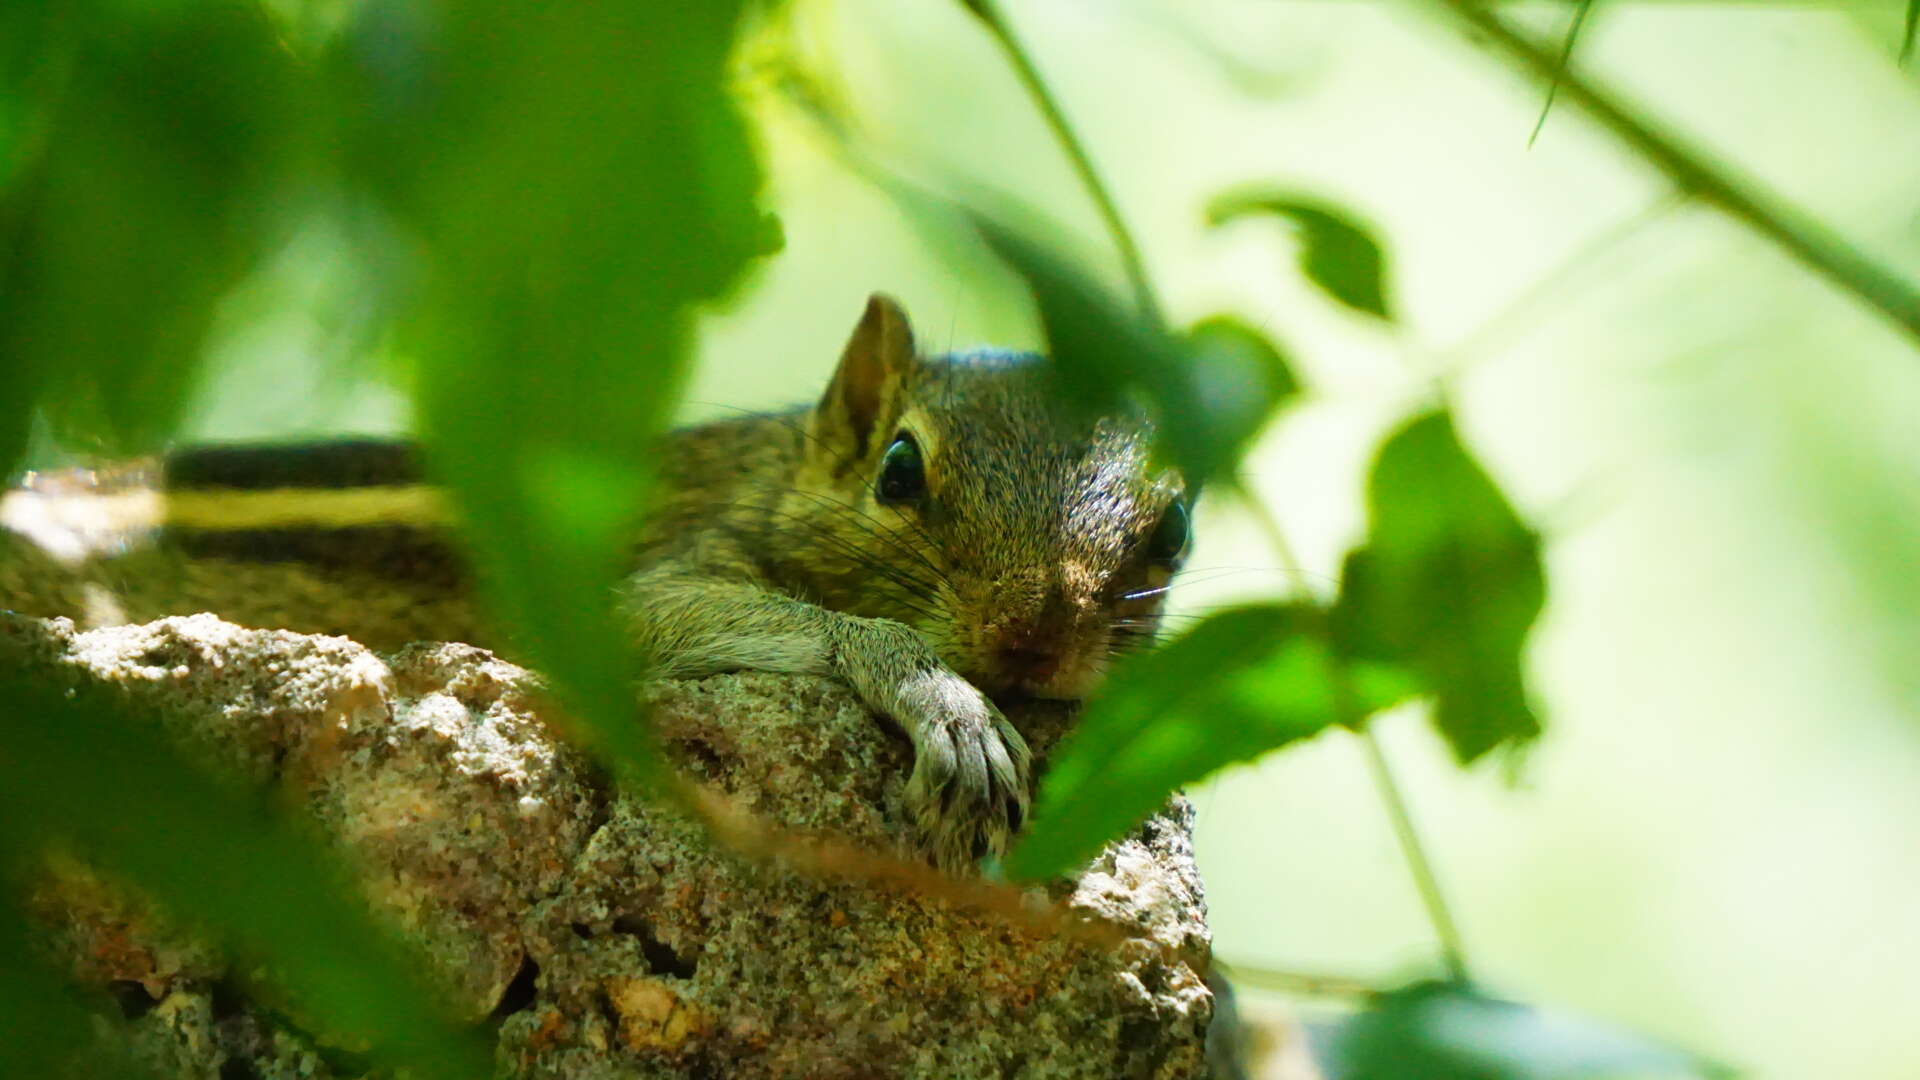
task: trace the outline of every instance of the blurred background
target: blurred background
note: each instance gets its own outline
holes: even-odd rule
[[[1562,99],[1530,142],[1547,94],[1425,4],[1318,0],[1033,0],[1004,8],[1110,185],[1176,326],[1231,311],[1285,344],[1309,391],[1270,427],[1246,465],[1303,563],[1288,568],[1231,503],[1207,508],[1176,609],[1191,612],[1298,589],[1328,593],[1364,523],[1360,479],[1383,430],[1444,385],[1463,437],[1547,541],[1550,601],[1531,642],[1531,680],[1548,732],[1530,753],[1460,770],[1415,708],[1379,724],[1479,977],[1497,991],[1610,1019],[1768,1077],[1906,1080],[1920,1069],[1920,570],[1920,354],[1888,324],[1712,210],[1674,198],[1671,186]],[[786,246],[702,319],[685,419],[806,400],[818,393],[869,291],[900,296],[927,347],[1039,346],[1040,330],[1022,284],[978,245],[874,181],[893,174],[938,191],[1002,192],[1106,251],[1093,211],[999,50],[958,5],[934,0],[833,0],[765,13],[741,50],[739,72]],[[1597,3],[1580,33],[1576,61],[1628,99],[1908,276],[1920,280],[1920,77],[1899,62],[1905,2]],[[1388,983],[1436,970],[1436,946],[1358,744],[1339,731],[1220,776],[1192,791],[1218,955],[1232,965]],[[406,364],[368,309],[370,267],[323,213],[224,300],[183,438],[224,439],[407,430]],[[1278,220],[1209,226],[1203,209],[1217,194],[1255,181],[1333,200],[1371,223],[1384,244],[1401,321],[1397,331],[1330,305],[1300,278]],[[290,26],[323,38],[351,4],[285,4]],[[1574,9],[1561,3],[1500,6],[1556,40]]]

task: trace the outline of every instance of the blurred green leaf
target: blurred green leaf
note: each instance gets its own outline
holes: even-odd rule
[[[1347,657],[1401,665],[1418,675],[1435,699],[1435,720],[1461,762],[1469,763],[1503,742],[1519,743],[1538,735],[1541,725],[1529,705],[1523,679],[1523,650],[1528,632],[1544,604],[1545,585],[1538,537],[1521,522],[1496,486],[1460,444],[1447,414],[1436,411],[1411,421],[1388,439],[1374,463],[1367,490],[1370,524],[1366,544],[1346,558],[1341,597],[1332,614],[1335,639]]]
[[[1339,1076],[1349,1080],[1571,1080],[1575,1078],[1611,1078],[1615,1080],[1730,1076],[1730,1072],[1640,1036],[1591,1021],[1484,996],[1468,985],[1436,981],[1419,983],[1381,996],[1373,1007],[1349,1023],[1332,1046],[1330,1054]]]
[[[78,995],[31,947],[27,936],[36,930],[7,890],[18,884],[0,875],[0,1052],[10,1073],[21,1076],[55,1078],[80,1075],[95,1076],[146,1077],[150,1075],[97,1039]]]
[[[1169,792],[1225,766],[1314,735],[1340,721],[1343,694],[1396,693],[1407,684],[1381,679],[1343,686],[1324,633],[1324,613],[1299,606],[1255,606],[1219,613],[1161,649],[1131,658],[1113,674],[1048,761],[1028,834],[1008,859],[1007,871],[1015,879],[1036,880],[1071,870],[1160,806]],[[1391,698],[1351,701],[1356,710],[1368,713],[1392,703]]]
[[[1120,302],[1082,269],[1022,232],[976,214],[974,223],[995,253],[1027,282],[1049,343],[1049,355],[1066,393],[1093,415],[1123,411],[1137,404],[1136,393],[1158,391],[1164,405],[1180,399],[1197,413],[1198,403],[1180,376],[1181,352],[1175,340]],[[1176,447],[1177,460],[1189,456]]]
[[[1282,400],[1298,388],[1282,356],[1256,332],[1232,320],[1218,317],[1200,325],[1185,342],[1148,323],[1082,271],[1018,232],[976,215],[975,222],[994,250],[1026,280],[1035,298],[1049,344],[1049,354],[1063,394],[1093,416],[1124,412],[1144,401],[1151,408],[1163,447],[1194,490],[1229,467]]]
[[[1909,60],[1912,55],[1916,38],[1916,31],[1920,29],[1920,0],[1909,0],[1906,10],[1902,44],[1900,55],[1902,62]]]
[[[202,3],[159,5],[28,4],[9,12],[2,29],[22,35],[6,49],[9,135],[0,209],[0,372],[10,399],[1,449],[11,461],[20,448],[22,416],[38,398],[66,437],[118,451],[150,450],[174,428],[197,370],[216,306],[277,235],[278,186],[316,125],[296,123],[312,110],[308,89],[257,3],[207,0]]]
[[[195,924],[232,949],[244,964],[265,964],[302,1015],[318,1019],[332,1032],[370,1043],[380,1057],[430,1076],[459,1080],[491,1074],[488,1051],[477,1039],[457,1031],[429,1004],[435,996],[418,974],[424,967],[389,935],[373,930],[365,904],[350,897],[347,876],[304,830],[283,822],[263,796],[223,783],[184,759],[153,722],[141,722],[105,691],[89,686],[66,691],[9,667],[0,668],[0,699],[8,703],[9,722],[0,725],[0,757],[10,779],[0,787],[0,823],[9,837],[61,845],[148,892],[173,917]]]
[[[1279,405],[1294,397],[1301,389],[1290,362],[1264,334],[1232,316],[1212,316],[1189,329],[1184,342],[1198,395],[1226,460],[1238,460]]]
[[[352,87],[352,168],[383,196],[418,243],[424,289],[408,321],[407,343],[420,364],[418,403],[431,466],[457,496],[490,606],[590,730],[583,733],[637,776],[647,773],[651,752],[630,686],[632,661],[610,603],[650,481],[649,463],[682,384],[692,307],[725,294],[752,258],[777,244],[777,227],[756,209],[759,168],[724,79],[740,4],[529,4],[499,0],[435,6],[380,0],[344,36],[339,57]]]
[[[1275,190],[1263,188],[1228,193],[1216,199],[1208,208],[1209,225],[1219,226],[1252,215],[1274,215],[1291,221],[1298,230],[1300,267],[1308,279],[1339,302],[1355,310],[1390,321],[1396,318],[1389,299],[1383,250],[1368,228],[1356,221],[1349,212],[1326,203]]]

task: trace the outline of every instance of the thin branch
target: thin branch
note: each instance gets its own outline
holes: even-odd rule
[[[1426,360],[1429,370],[1444,383],[1457,379],[1468,364],[1486,355],[1527,328],[1528,320],[1537,321],[1542,309],[1590,275],[1601,273],[1603,260],[1655,222],[1671,214],[1687,200],[1679,192],[1669,191],[1634,213],[1600,229],[1548,271],[1534,276],[1497,311],[1482,321],[1461,338],[1431,354]]]
[[[767,823],[723,793],[707,785],[681,779],[674,793],[681,805],[691,810],[724,847],[739,855],[780,866],[819,881],[834,884],[855,883],[878,891],[940,903],[993,920],[1034,940],[1066,939],[1111,952],[1130,940],[1126,928],[1069,905],[1048,901],[1043,892],[974,878],[954,878],[929,866],[867,849],[827,835],[787,829]]]
[[[1253,490],[1243,474],[1238,474],[1233,478],[1232,487],[1240,504],[1253,520],[1289,577],[1290,591],[1297,595],[1312,596],[1306,587],[1304,571],[1297,554],[1274,513]]]
[[[1579,0],[1565,35],[1560,53],[1558,67],[1549,84],[1539,117],[1527,140],[1528,149],[1532,148],[1544,127],[1558,93],[1561,76],[1570,62],[1573,49],[1593,4],[1593,0]]]
[[[1286,971],[1216,959],[1215,963],[1233,984],[1282,993],[1312,997],[1373,998],[1381,992],[1378,987],[1362,979],[1340,975]]]
[[[1365,749],[1371,771],[1382,793],[1396,837],[1437,937],[1449,976],[1456,981],[1465,981],[1468,975],[1460,933],[1402,794],[1375,732],[1367,725],[1360,728],[1358,733]]]
[[[1809,268],[1872,307],[1920,343],[1920,288],[1867,256],[1837,234],[1748,178],[1738,177],[1730,169],[1631,111],[1612,92],[1568,69],[1562,69],[1551,52],[1518,33],[1480,0],[1433,0],[1501,51],[1515,64],[1541,78],[1557,78],[1562,92],[1647,162],[1660,170],[1684,191],[1716,207],[1770,241]]]
[[[1363,717],[1356,715],[1355,697],[1344,664],[1336,657],[1333,664],[1337,714],[1352,726],[1365,747],[1371,773],[1380,792],[1404,858],[1431,923],[1449,976],[1456,980],[1466,980],[1467,968],[1460,934],[1407,805],[1376,736]],[[1238,489],[1242,505],[1252,515],[1281,562],[1298,567],[1297,558],[1275,514],[1240,481]]]
[[[1155,328],[1164,327],[1164,320],[1139,248],[1082,142],[993,0],[962,0],[963,4],[979,18],[1004,49],[1012,65],[1071,164],[1103,222],[1118,255],[1139,313]]]

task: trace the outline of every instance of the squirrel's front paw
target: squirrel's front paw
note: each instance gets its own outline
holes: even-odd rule
[[[920,673],[898,691],[897,717],[915,745],[916,761],[906,791],[908,809],[921,840],[938,865],[950,873],[965,873],[980,856],[1002,853],[1027,817],[1031,755],[1024,739],[983,693],[951,670],[940,668]]]

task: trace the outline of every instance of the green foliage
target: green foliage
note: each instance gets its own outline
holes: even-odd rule
[[[1417,694],[1432,697],[1436,723],[1464,764],[1499,745],[1533,739],[1541,727],[1527,700],[1522,670],[1524,642],[1545,598],[1539,543],[1457,441],[1446,413],[1430,413],[1409,423],[1387,440],[1373,468],[1368,491],[1372,521],[1366,544],[1348,556],[1340,596],[1329,611],[1300,606],[1250,608],[1214,615],[1165,648],[1122,664],[1050,761],[1027,838],[1008,862],[1014,877],[1039,878],[1066,871],[1151,812],[1167,791],[1316,733],[1333,724],[1358,724],[1373,713]]]
[[[219,781],[182,756],[153,719],[134,716],[104,691],[68,692],[15,671],[0,671],[0,699],[9,702],[9,723],[0,724],[0,759],[10,763],[10,782],[0,786],[0,815],[12,836],[72,851],[137,885],[175,917],[197,924],[246,964],[270,969],[290,1008],[332,1035],[372,1045],[381,1058],[445,1080],[486,1075],[489,1056],[473,1036],[456,1032],[432,1004],[437,996],[413,974],[422,964],[403,954],[393,937],[372,927],[343,870],[305,831],[289,824],[257,794]],[[26,1031],[7,1051],[55,1054],[72,1034],[52,1000],[48,1003],[49,1026]],[[15,932],[12,924],[0,928],[0,949]]]
[[[1202,407],[1225,460],[1237,463],[1277,410],[1302,391],[1289,359],[1261,332],[1232,316],[1212,316],[1192,326],[1182,343]]]
[[[1010,874],[1034,879],[1067,870],[1154,809],[1166,791],[1339,723],[1351,723],[1417,690],[1434,696],[1436,721],[1464,763],[1506,741],[1524,741],[1539,732],[1522,679],[1522,647],[1545,596],[1538,542],[1459,443],[1444,413],[1413,420],[1383,446],[1369,483],[1371,526],[1367,544],[1348,558],[1341,597],[1329,614],[1295,607],[1250,609],[1216,616],[1167,648],[1123,666],[1053,757],[1027,838],[1008,862]],[[1202,475],[1229,466],[1274,406],[1297,389],[1283,360],[1258,334],[1230,320],[1208,320],[1179,344],[1143,326],[1087,280],[1031,242],[990,230],[995,247],[1029,280],[1067,389],[1098,408],[1120,408],[1123,387],[1155,402],[1177,463]],[[1253,393],[1206,393],[1214,386],[1255,386]]]
[[[1526,637],[1543,604],[1545,588],[1538,536],[1522,524],[1497,488],[1461,446],[1446,413],[1430,413],[1404,426],[1386,442],[1372,469],[1367,494],[1371,524],[1366,544],[1346,558],[1340,599],[1332,614],[1335,638],[1345,656],[1402,666],[1415,673],[1434,698],[1435,721],[1462,763],[1470,763],[1501,743],[1527,741],[1541,730],[1525,694],[1522,653]]]
[[[1052,756],[1028,837],[1009,859],[1006,871],[1015,878],[1037,880],[1072,869],[1161,805],[1167,793],[1228,765],[1249,760],[1389,706],[1407,696],[1415,688],[1392,669],[1346,669],[1326,641],[1323,612],[1304,605],[1264,605],[1223,612],[1204,621],[1191,632],[1119,669]]]
[[[88,1014],[72,987],[33,950],[27,938],[29,923],[9,893],[0,893],[0,1004],[0,1047],[4,1047],[9,1069],[21,1076],[56,1077],[71,1075],[76,1050],[94,1042]],[[127,1061],[90,1060],[86,1063],[92,1075],[145,1077]],[[0,884],[9,889],[16,884],[0,876]]]
[[[1217,227],[1249,216],[1272,215],[1291,221],[1298,231],[1298,257],[1301,270],[1315,285],[1348,308],[1388,321],[1396,319],[1390,300],[1383,249],[1369,228],[1355,220],[1349,212],[1321,201],[1263,187],[1228,193],[1214,200],[1207,213],[1209,223]]]
[[[16,7],[0,23],[10,39],[7,79],[12,115],[0,203],[0,369],[67,434],[122,452],[148,449],[174,428],[218,302],[275,238],[271,191],[307,138],[296,121],[307,99],[290,57],[275,44],[271,25],[257,3],[209,2],[147,6],[33,3]],[[13,461],[23,445],[25,409],[10,407],[0,435],[0,460]]]
[[[976,216],[976,222],[996,252],[1023,277],[1035,298],[1061,393],[1093,414],[1120,412],[1144,401],[1157,423],[1164,449],[1195,491],[1230,468],[1281,403],[1298,391],[1298,384],[1282,354],[1258,333],[1236,320],[1218,316],[1199,324],[1184,341],[1128,310],[1078,268],[1053,253],[1043,241]]]
[[[1343,1031],[1331,1054],[1339,1075],[1354,1080],[1398,1080],[1410,1077],[1437,1080],[1649,1080],[1732,1076],[1731,1072],[1637,1036],[1586,1020],[1485,996],[1469,985],[1444,982],[1422,982],[1385,994]]]
[[[546,5],[366,0],[338,28],[289,41],[261,5],[245,0],[132,3],[10,3],[0,14],[0,288],[0,464],[18,462],[37,409],[69,444],[119,453],[153,451],[173,432],[201,370],[219,304],[315,205],[336,207],[359,257],[388,271],[368,303],[386,312],[413,372],[429,465],[453,492],[497,620],[516,631],[598,747],[630,778],[648,776],[655,760],[631,687],[634,670],[608,598],[648,487],[647,453],[671,411],[684,371],[691,306],[720,297],[778,234],[755,207],[760,172],[724,75],[740,5]],[[69,845],[272,973],[273,992],[325,1030],[363,1038],[419,1075],[484,1076],[485,1053],[443,1028],[403,961],[299,830],[172,756],[156,734],[100,703],[61,703],[45,688],[6,672],[9,715],[33,720],[0,725],[0,755],[19,778],[0,798],[6,836]],[[72,1034],[49,1020],[49,1040]]]
[[[1042,879],[1078,865],[1159,806],[1167,792],[1225,766],[1314,735],[1338,720],[1334,657],[1310,628],[1318,613],[1294,607],[1251,607],[1214,616],[1185,636],[1119,670],[1053,755],[1027,837],[1008,860],[1007,872],[1016,879]]]
[[[1339,723],[1357,724],[1376,709],[1416,693],[1433,697],[1436,722],[1464,764],[1498,745],[1530,739],[1541,729],[1525,698],[1521,649],[1545,596],[1538,541],[1460,444],[1445,413],[1415,419],[1386,442],[1374,466],[1368,489],[1371,526],[1367,541],[1346,563],[1341,597],[1329,612],[1300,608],[1252,609],[1214,617],[1162,652],[1124,663],[1050,762],[1027,838],[1008,861],[1010,874],[1034,879],[1067,870],[1152,811],[1169,790]],[[1299,391],[1288,364],[1261,334],[1232,319],[1210,318],[1179,340],[1150,325],[1038,240],[982,219],[982,232],[1032,289],[1064,392],[1093,411],[1113,411],[1142,399],[1151,406],[1172,459],[1194,483],[1230,471],[1276,407]],[[1351,297],[1383,298],[1379,245],[1359,229],[1316,209],[1303,259]],[[1270,195],[1216,204],[1220,220],[1251,208],[1289,214],[1293,205]]]
[[[423,296],[408,314],[408,340],[419,365],[421,425],[435,472],[456,494],[490,607],[561,690],[596,742],[633,775],[647,774],[653,761],[630,689],[632,660],[607,599],[616,583],[649,483],[651,450],[676,400],[687,356],[689,307],[723,294],[772,235],[753,205],[760,181],[742,123],[721,85],[739,5],[532,5],[504,1],[459,4],[442,11],[432,43],[413,41],[409,76],[425,86],[392,86],[393,73],[362,63],[356,168],[389,197],[428,255]]]

